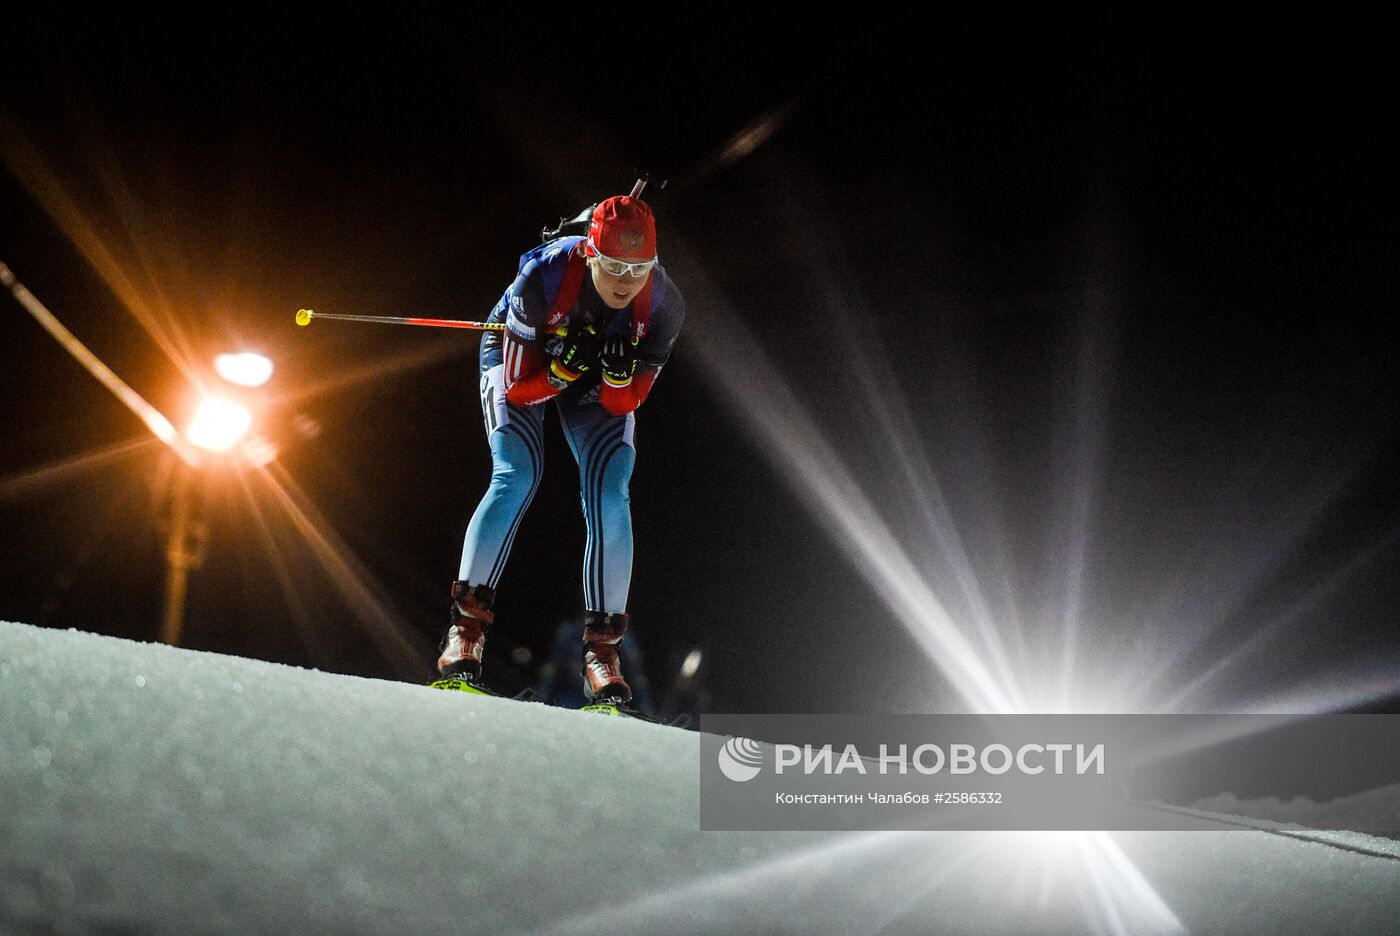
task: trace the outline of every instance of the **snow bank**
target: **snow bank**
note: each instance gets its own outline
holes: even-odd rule
[[[1400,810],[1400,783],[1319,803],[1305,796],[1284,800],[1272,796],[1260,798],[1240,798],[1230,791],[1193,802],[1192,808],[1206,812],[1221,813],[1320,829],[1383,828]]]
[[[96,636],[0,622],[0,933],[619,933],[1018,933],[1111,931],[1111,918],[1125,932],[1380,932],[1392,924],[1400,863],[1254,832],[1121,834],[877,833],[838,835],[698,832],[697,736],[648,724]]]

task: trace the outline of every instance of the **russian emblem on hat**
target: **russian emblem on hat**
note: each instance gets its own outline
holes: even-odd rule
[[[589,231],[589,242],[593,250],[613,259],[646,261],[655,258],[657,241],[654,217],[649,207],[640,199],[629,196],[614,196],[603,201],[594,210]]]

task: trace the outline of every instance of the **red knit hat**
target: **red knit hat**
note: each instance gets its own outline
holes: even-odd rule
[[[614,196],[603,201],[595,208],[589,228],[588,241],[589,254],[600,253],[607,257],[622,260],[651,260],[657,256],[657,241],[654,217],[646,203],[630,196]]]

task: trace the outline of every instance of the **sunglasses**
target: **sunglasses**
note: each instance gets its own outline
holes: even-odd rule
[[[647,275],[657,262],[656,258],[639,262],[626,262],[607,257],[599,252],[593,247],[594,256],[601,268],[610,275],[615,276],[627,275],[637,279]]]

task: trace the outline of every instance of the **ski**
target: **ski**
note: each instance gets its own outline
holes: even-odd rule
[[[686,713],[669,720],[657,718],[619,701],[602,701],[584,705],[578,711],[606,716],[632,718],[667,727],[686,728],[691,724],[691,717]],[[536,701],[537,693],[533,688],[526,688],[513,695],[498,692],[473,679],[457,675],[437,679],[427,684],[431,688],[450,691],[456,691],[526,702]]]
[[[669,721],[654,717],[623,703],[609,702],[597,702],[580,707],[580,711],[589,713],[615,717],[628,717],[668,727],[684,728],[690,724],[690,716],[683,714]]]
[[[534,689],[526,688],[513,695],[509,695],[495,691],[478,682],[464,676],[457,675],[439,678],[427,684],[431,688],[452,691],[457,691],[519,701],[533,701],[536,694]]]

